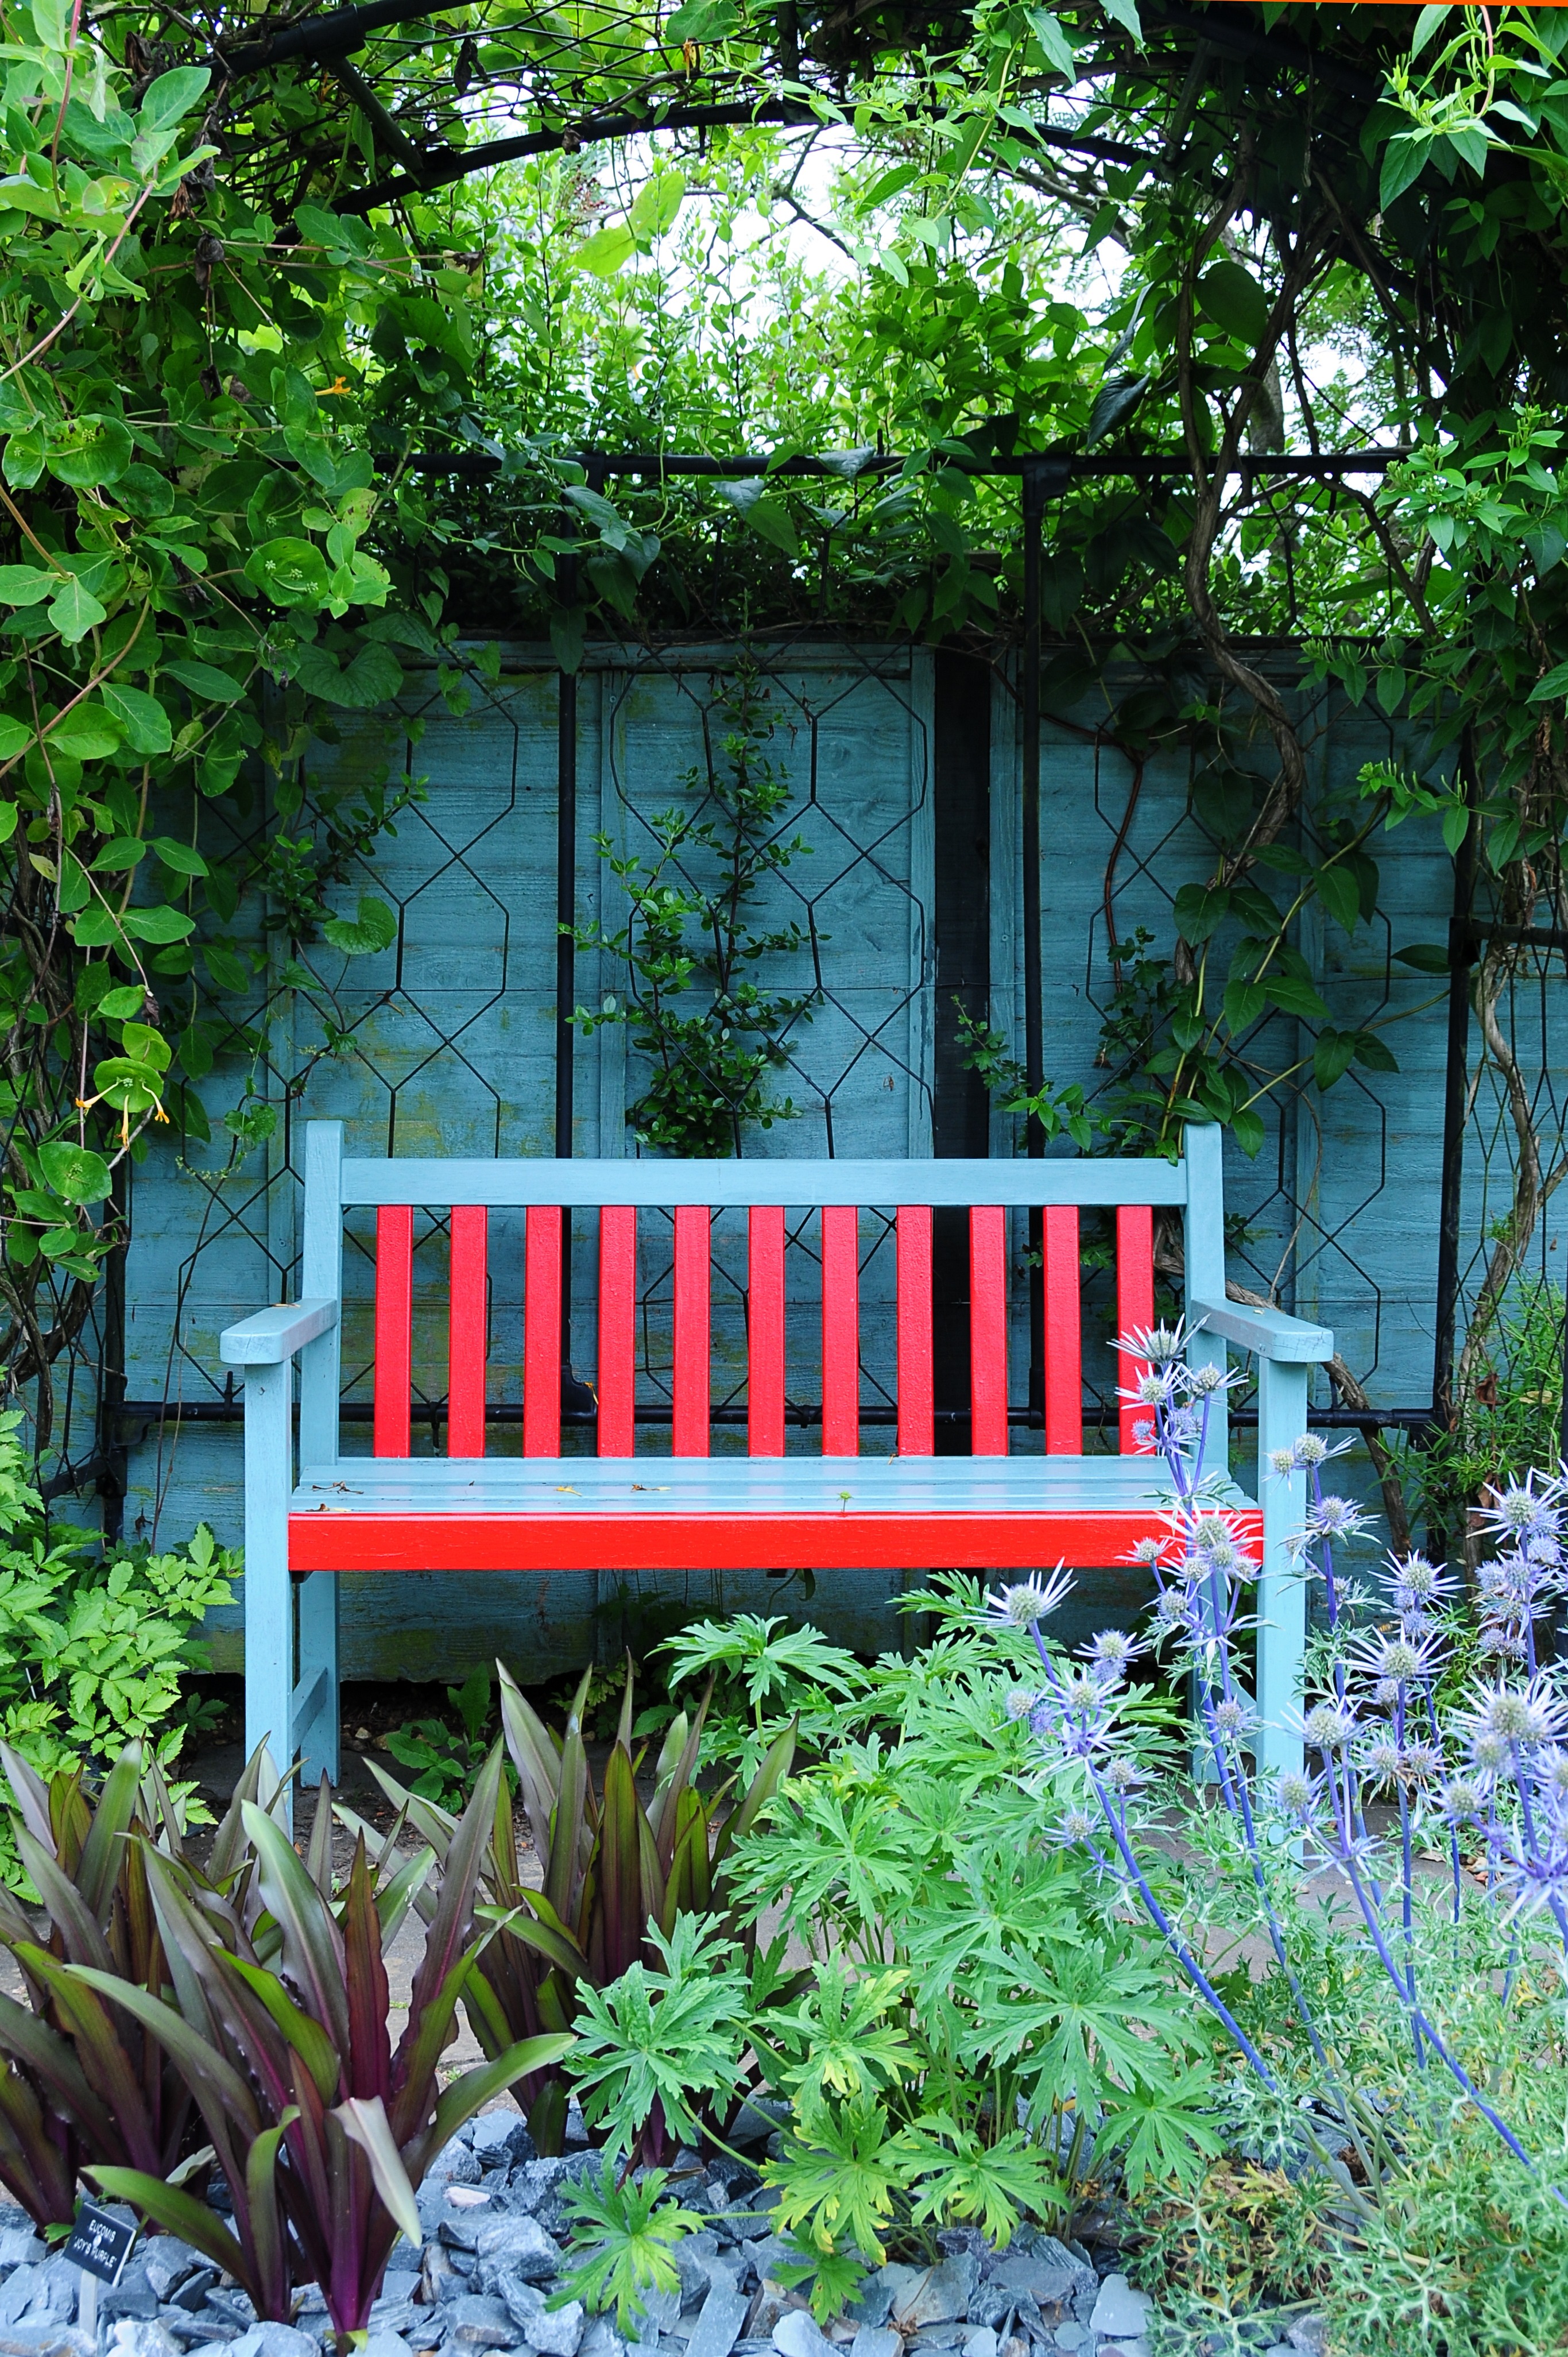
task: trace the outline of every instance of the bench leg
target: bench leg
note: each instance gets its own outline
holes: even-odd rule
[[[286,1775],[292,1760],[291,1722],[294,1679],[294,1613],[287,1559],[287,1509],[292,1482],[291,1365],[287,1362],[247,1369],[244,1388],[245,1522],[244,1622],[245,1626],[245,1739],[247,1755],[265,1740],[280,1775]]]
[[[298,1679],[292,1730],[301,1753],[300,1794],[314,1796],[323,1772],[335,1788],[339,1781],[338,1577],[333,1573],[315,1573],[305,1579],[298,1589]]]
[[[1302,1768],[1303,1740],[1286,1725],[1291,1713],[1300,1710],[1306,1616],[1306,1582],[1288,1544],[1305,1518],[1305,1474],[1301,1470],[1277,1475],[1270,1461],[1274,1451],[1290,1449],[1307,1428],[1307,1366],[1260,1360],[1258,1493],[1263,1514],[1263,1564],[1258,1586],[1257,1704],[1262,1725],[1258,1742],[1259,1769],[1267,1776]]]

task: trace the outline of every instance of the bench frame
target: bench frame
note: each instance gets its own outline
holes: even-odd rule
[[[244,1374],[246,1749],[265,1739],[309,1781],[338,1775],[338,1569],[301,1569],[302,1555],[361,1569],[351,1542],[372,1517],[346,1502],[360,1458],[342,1458],[338,1443],[343,1211],[378,1206],[376,1456],[407,1458],[412,1206],[607,1209],[819,1209],[824,1218],[824,1394],[823,1457],[872,1467],[858,1452],[858,1327],[838,1325],[834,1375],[827,1297],[832,1253],[857,1318],[854,1211],[833,1222],[836,1207],[915,1205],[909,1230],[929,1265],[929,1206],[971,1210],[975,1459],[1006,1456],[1006,1306],[1001,1254],[1005,1207],[1040,1209],[1046,1231],[1047,1457],[1014,1460],[1040,1469],[1081,1451],[1077,1208],[1119,1208],[1119,1319],[1122,1329],[1152,1320],[1151,1207],[1183,1210],[1189,1361],[1226,1367],[1230,1346],[1258,1358],[1259,1644],[1260,1766],[1298,1767],[1303,1748],[1285,1722],[1299,1692],[1306,1596],[1290,1545],[1305,1514],[1305,1476],[1275,1474],[1269,1460],[1306,1430],[1308,1367],[1333,1355],[1333,1334],[1302,1319],[1226,1299],[1220,1131],[1189,1125],[1180,1163],[1142,1158],[903,1162],[456,1161],[344,1157],[340,1122],[306,1125],[301,1299],[261,1311],[221,1334],[220,1358]],[[449,1455],[475,1458],[484,1450],[485,1260],[481,1213],[478,1256],[454,1243]],[[524,1338],[524,1459],[559,1458],[559,1350],[547,1320],[529,1318]],[[931,1458],[929,1285],[923,1330],[899,1309],[899,1458]],[[782,1225],[779,1226],[777,1381],[759,1382],[753,1340],[751,1457],[775,1457],[783,1491],[805,1459],[784,1458],[782,1415]],[[707,1457],[707,1409],[687,1380],[682,1432],[681,1280],[677,1258],[675,1457]],[[337,1497],[330,1527],[302,1521],[295,1493],[294,1361],[299,1361],[299,1463]],[[601,1394],[600,1456],[632,1458],[632,1381],[625,1369],[615,1398]],[[1206,1471],[1228,1472],[1228,1420],[1219,1393],[1209,1423]],[[936,1513],[928,1525],[940,1565],[951,1565],[958,1516]],[[658,1522],[647,1515],[645,1562],[675,1563]],[[553,1232],[556,1307],[561,1272],[559,1219],[540,1223],[547,1280]],[[738,1570],[768,1557],[714,1539],[725,1566]],[[995,1523],[977,1518],[974,1537],[1005,1568]],[[701,1261],[702,1385],[707,1383],[706,1254]],[[1122,1406],[1121,1450],[1134,1451],[1135,1409]],[[617,1277],[601,1260],[601,1371],[607,1300]],[[1071,1380],[1048,1387],[1053,1337]],[[811,1518],[792,1517],[788,1544],[811,1545]],[[529,1221],[528,1283],[533,1285],[534,1222]],[[869,1548],[857,1563],[894,1560]]]

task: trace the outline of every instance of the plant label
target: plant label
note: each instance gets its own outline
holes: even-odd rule
[[[119,2284],[137,2237],[136,2226],[84,2201],[78,2211],[72,2230],[62,2255],[86,2274],[112,2286]]]

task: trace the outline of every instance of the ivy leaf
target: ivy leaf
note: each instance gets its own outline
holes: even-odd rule
[[[185,940],[194,929],[193,920],[182,912],[166,906],[156,905],[126,910],[120,920],[125,933],[130,937],[158,945],[166,945]]]
[[[360,896],[356,919],[329,918],[322,927],[326,941],[345,955],[352,956],[380,952],[390,947],[397,939],[398,920],[392,910],[383,902],[370,896]]]
[[[1050,11],[1043,7],[1030,6],[1026,9],[1026,19],[1050,66],[1071,82],[1077,76],[1077,63],[1072,48],[1059,22]]]
[[[1263,986],[1273,1004],[1285,1013],[1317,1020],[1326,1018],[1327,1009],[1317,991],[1306,980],[1288,975],[1271,975],[1265,978]]]
[[[1180,937],[1196,945],[1209,938],[1231,911],[1231,895],[1227,888],[1188,884],[1178,889],[1175,905],[1175,919]]]
[[[207,877],[209,871],[208,864],[200,853],[192,846],[172,837],[163,835],[154,838],[151,847],[166,866],[176,873],[199,878]]]
[[[110,1191],[111,1175],[108,1164],[97,1152],[69,1141],[58,1141],[43,1146],[39,1151],[39,1165],[46,1181],[66,1201],[85,1206],[102,1200]]]

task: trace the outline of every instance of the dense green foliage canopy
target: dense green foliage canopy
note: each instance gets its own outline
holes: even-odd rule
[[[1273,1013],[1301,1022],[1314,1085],[1392,1059],[1380,1031],[1334,1029],[1292,937],[1309,899],[1348,933],[1378,909],[1377,832],[1411,818],[1476,856],[1505,920],[1560,922],[1568,516],[1560,483],[1568,21],[1557,11],[1144,5],[864,8],[728,0],[597,6],[480,0],[431,13],[395,0],[292,16],[9,0],[0,191],[0,836],[5,866],[4,1361],[49,1427],[49,1369],[81,1329],[104,1254],[123,1233],[121,1171],[157,1122],[239,1158],[277,1118],[247,1083],[260,1058],[251,895],[300,986],[391,938],[392,912],[337,888],[416,785],[403,737],[371,789],[336,799],[306,749],[397,695],[405,659],[433,663],[455,705],[499,617],[577,662],[585,635],[845,629],[1007,642],[1018,627],[1017,476],[976,468],[1031,453],[1097,458],[1054,506],[1046,580],[1049,694],[1063,711],[1115,662],[1104,735],[1132,756],[1185,744],[1213,871],[1177,900],[1176,938],[1128,952],[1113,1033],[1108,1133],[1158,1145],[1196,1107],[1259,1143],[1258,1100],[1286,1078],[1257,1047]],[[1307,814],[1305,757],[1278,648],[1402,722],[1407,756]],[[1489,1295],[1500,1297],[1553,1184],[1521,1095],[1515,1207],[1494,1243]],[[764,455],[766,473],[619,476],[594,463],[616,449]],[[1388,474],[1271,475],[1248,460],[1375,446],[1411,454]],[[1476,990],[1491,1044],[1513,956],[1493,948]],[[216,1147],[198,1091],[218,1065],[229,1110]]]

